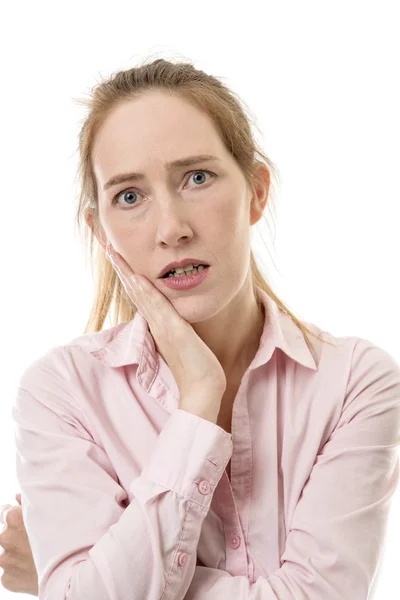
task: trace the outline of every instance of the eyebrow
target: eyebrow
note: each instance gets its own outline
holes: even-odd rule
[[[212,155],[206,154],[200,155],[191,156],[170,162],[165,165],[168,172],[172,171],[174,168],[190,166],[200,163],[214,161],[219,161],[220,159]],[[141,173],[129,172],[131,173],[124,173],[114,176],[106,182],[103,188],[103,192],[115,185],[129,181],[134,181],[144,179],[145,175]]]

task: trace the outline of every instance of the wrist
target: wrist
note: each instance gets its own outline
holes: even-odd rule
[[[185,406],[179,406],[180,411],[181,410],[185,410],[185,411],[195,415],[214,424],[216,424],[218,419],[219,409],[218,407],[218,411],[212,410],[199,409],[197,410],[193,408],[183,407]]]

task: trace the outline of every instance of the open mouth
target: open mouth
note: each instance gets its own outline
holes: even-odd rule
[[[178,277],[190,276],[195,274],[198,273],[197,268],[195,269],[197,270],[192,270],[191,272],[187,272],[185,275],[181,274]],[[169,278],[170,274],[174,273],[175,271],[173,270],[171,271],[169,271],[164,275],[160,278]],[[199,264],[198,267],[202,266],[204,268],[203,270],[208,268],[209,266],[210,265],[203,264]],[[172,276],[175,278],[175,275]]]

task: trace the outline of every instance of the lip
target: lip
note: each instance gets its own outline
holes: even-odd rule
[[[162,278],[165,274],[173,268],[182,268],[188,265],[189,264],[194,264],[198,265],[200,264],[209,266],[209,263],[201,259],[193,258],[186,258],[179,261],[175,261],[170,263],[165,266],[158,276],[158,278]]]

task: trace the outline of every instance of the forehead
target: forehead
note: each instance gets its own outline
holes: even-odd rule
[[[122,170],[128,169],[141,171],[152,166],[158,167],[183,156],[199,154],[213,154],[222,159],[227,156],[227,152],[211,119],[202,111],[181,98],[158,92],[146,95],[133,101],[128,101],[118,106],[109,114],[97,133],[92,152],[92,157],[96,175],[102,180]]]

